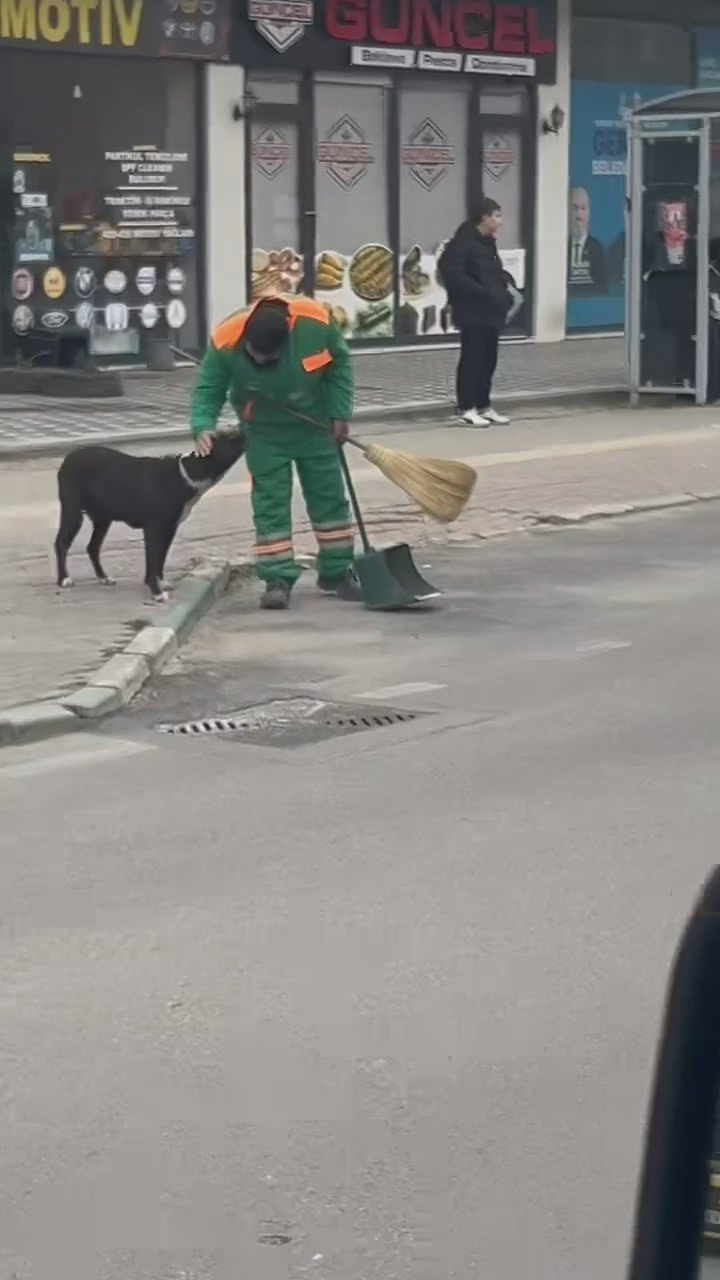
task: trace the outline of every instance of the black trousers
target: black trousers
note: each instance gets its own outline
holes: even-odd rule
[[[463,327],[460,332],[461,346],[460,357],[457,369],[457,404],[461,414],[473,408],[482,410],[488,408],[491,402],[491,386],[497,363],[498,356],[499,334],[496,329],[485,326]]]

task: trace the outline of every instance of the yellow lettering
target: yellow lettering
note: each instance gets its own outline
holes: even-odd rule
[[[40,0],[37,19],[41,37],[50,43],[60,43],[67,37],[70,27],[71,16],[66,0]]]
[[[36,18],[34,0],[0,0],[0,37],[7,39],[20,39],[37,40]]]
[[[134,47],[137,41],[142,14],[143,0],[114,0],[115,16],[119,32],[120,42],[126,47]],[[131,5],[129,11],[127,5]]]
[[[100,0],[101,7],[100,14],[100,41],[102,45],[107,46],[112,44],[112,15],[111,6],[112,0]]]
[[[90,23],[90,16],[91,12],[95,12],[97,8],[98,0],[71,0],[71,5],[77,12],[77,19],[78,31],[77,38],[79,44],[90,44],[92,39]]]
[[[0,0],[0,39],[36,42],[40,40],[55,45],[63,43],[70,35],[82,46],[92,45],[99,34],[99,45],[112,48],[114,44],[133,49],[138,42],[144,9],[144,0]]]

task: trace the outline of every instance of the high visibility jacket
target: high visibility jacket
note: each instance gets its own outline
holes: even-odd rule
[[[256,365],[245,352],[242,337],[254,306],[235,313],[218,325],[213,333],[200,369],[192,397],[191,430],[194,436],[213,429],[228,397],[238,416],[248,427],[278,424],[288,425],[294,419],[285,406],[325,424],[332,420],[349,421],[353,411],[354,382],[350,356],[345,340],[323,306],[312,299],[297,296],[288,302],[290,328],[287,342],[278,362],[264,365]],[[299,429],[303,423],[295,418]]]

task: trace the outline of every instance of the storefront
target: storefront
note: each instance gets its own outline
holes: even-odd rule
[[[204,340],[202,179],[202,62],[226,56],[228,27],[226,0],[119,0],[79,5],[67,0],[0,0],[0,271],[3,282],[0,359],[37,358],[58,348],[101,359],[143,358],[150,338],[166,331],[178,346],[193,349]]]
[[[364,343],[442,341],[453,329],[436,263],[443,244],[481,193],[500,202],[506,222],[499,242],[503,258],[526,302],[516,321],[519,333],[531,331],[538,121],[536,84],[554,84],[556,57],[555,7],[548,2],[510,5],[478,0],[250,0],[234,12],[232,59],[249,69],[245,94],[247,277],[252,297],[279,290],[310,292],[324,301],[350,339]]]

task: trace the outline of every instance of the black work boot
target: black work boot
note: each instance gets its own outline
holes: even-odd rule
[[[327,594],[333,594],[342,600],[350,602],[362,602],[362,588],[354,569],[350,568],[338,577],[329,578],[325,576],[319,576],[317,582],[318,589]]]
[[[288,583],[283,580],[274,580],[276,581],[267,582],[264,593],[261,599],[261,609],[279,611],[288,609],[290,598],[290,587]]]

